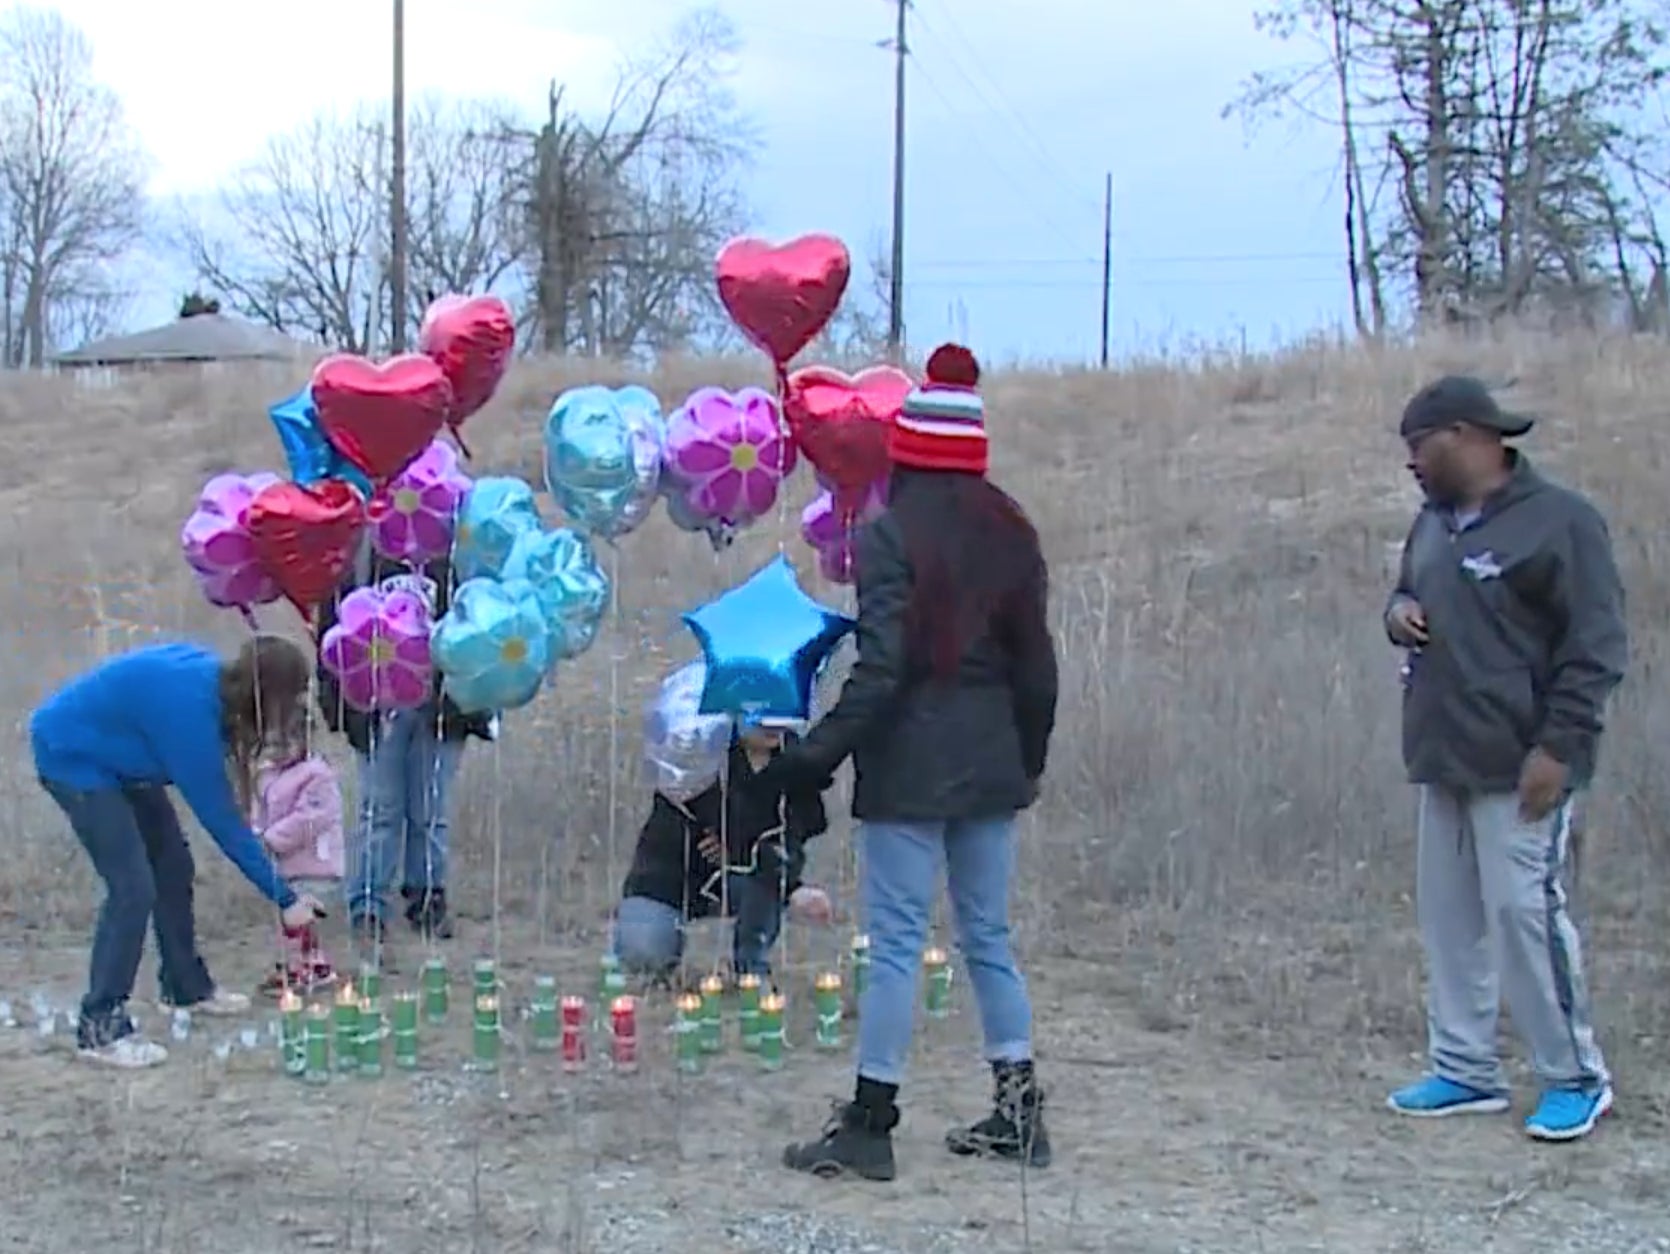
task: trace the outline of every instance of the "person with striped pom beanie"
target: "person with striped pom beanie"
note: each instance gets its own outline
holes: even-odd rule
[[[860,1001],[857,1081],[852,1099],[816,1139],[787,1147],[784,1164],[795,1171],[887,1181],[896,1177],[892,1137],[911,1038],[917,983],[941,866],[947,869],[958,943],[976,1001],[996,1098],[989,1116],[947,1134],[949,1152],[1045,1167],[1052,1157],[1032,1055],[1032,1008],[1008,938],[1017,815],[1036,799],[1055,719],[1059,670],[1047,621],[1048,573],[1037,532],[1018,503],[987,479],[988,449],[977,360],[964,346],[944,345],[930,355],[922,385],[911,393],[888,436],[893,463],[886,509],[856,536],[857,660],[835,706],[801,741],[785,748],[749,785],[786,791],[827,780],[850,754],[854,763],[853,815],[861,823],[863,926],[871,941],[871,977]]]
[[[890,433],[889,450],[893,464],[911,469],[984,475],[988,469],[989,444],[984,423],[984,407],[978,388],[981,370],[973,354],[961,345],[948,344],[936,349],[927,361],[924,382],[910,393]]]

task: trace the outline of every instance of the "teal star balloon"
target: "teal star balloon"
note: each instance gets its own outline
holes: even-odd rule
[[[791,564],[781,555],[744,582],[682,618],[698,640],[707,672],[698,713],[721,714],[752,720],[806,720],[809,716],[812,692],[818,673],[843,638],[857,626],[853,619],[815,601],[801,587]]]

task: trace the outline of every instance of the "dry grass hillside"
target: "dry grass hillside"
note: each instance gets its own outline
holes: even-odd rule
[[[1413,1251],[1670,1249],[1661,1199],[1670,1191],[1670,894],[1667,890],[1670,700],[1657,683],[1670,646],[1670,359],[1661,342],[1522,337],[1366,352],[1320,348],[1192,367],[994,377],[986,387],[998,477],[1033,511],[1052,555],[1066,694],[1045,798],[1026,833],[1018,930],[1038,997],[1040,1050],[1053,1088],[1057,1167],[1029,1178],[943,1156],[940,1127],[985,1099],[966,987],[957,1016],[921,1032],[896,1187],[880,1190],[784,1178],[774,1158],[847,1083],[845,1059],[796,1050],[781,1075],[760,1076],[737,1055],[681,1081],[657,1038],[642,1074],[569,1076],[515,1039],[498,1080],[464,1074],[464,1034],[429,1042],[423,1071],[305,1091],[274,1071],[271,1053],[199,1033],[162,1072],[130,1079],[73,1067],[64,1036],[38,1033],[32,1003],[74,1004],[97,893],[85,859],[31,777],[22,725],[45,691],[101,654],[162,632],[234,643],[244,628],[201,603],[177,550],[176,530],[208,475],[282,466],[264,408],[297,380],[259,372],[153,379],[92,392],[62,380],[0,379],[0,561],[9,578],[0,618],[0,702],[11,742],[0,762],[0,988],[21,1026],[0,1031],[5,1080],[0,1248],[62,1254],[115,1241],[134,1251],[649,1251],[680,1241],[746,1251]],[[1527,1145],[1508,1121],[1408,1127],[1381,1114],[1384,1089],[1418,1067],[1423,1028],[1413,915],[1411,801],[1397,764],[1397,661],[1376,626],[1388,565],[1415,502],[1392,427],[1403,398],[1429,376],[1454,367],[1517,380],[1516,399],[1548,417],[1529,447],[1544,465],[1592,494],[1610,515],[1629,589],[1636,661],[1619,701],[1590,818],[1582,897],[1605,1042],[1619,1077],[1619,1114],[1592,1143],[1561,1151]],[[780,541],[809,570],[792,522],[810,486],[803,473],[787,525],[764,524],[723,557],[657,518],[620,546],[618,619],[594,649],[466,763],[454,840],[461,927],[452,966],[497,951],[514,990],[544,970],[589,986],[606,908],[642,812],[635,743],[642,695],[689,647],[675,615],[746,575]],[[468,430],[477,469],[537,476],[539,422],[557,389],[613,373],[584,363],[523,365]],[[198,840],[201,916],[209,960],[228,985],[250,985],[272,957],[265,915],[207,842]],[[803,1006],[810,971],[833,960],[846,936],[793,930],[788,984]],[[748,380],[749,363],[688,363],[649,381],[670,402],[700,383]],[[815,868],[850,904],[853,876],[844,823],[815,855]],[[397,981],[422,957],[402,936]]]

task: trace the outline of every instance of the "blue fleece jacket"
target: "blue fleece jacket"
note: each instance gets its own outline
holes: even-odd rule
[[[146,647],[111,658],[78,677],[47,699],[31,716],[30,735],[37,773],[43,780],[71,789],[94,791],[118,788],[125,783],[174,785],[208,833],[256,889],[284,909],[297,897],[284,881],[238,807],[228,771],[219,695],[220,657],[195,645],[177,643]]]

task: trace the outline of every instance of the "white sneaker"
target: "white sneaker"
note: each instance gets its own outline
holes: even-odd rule
[[[251,1008],[251,998],[244,994],[216,988],[203,1000],[184,1007],[176,1007],[164,1000],[157,1003],[166,1014],[182,1008],[192,1014],[210,1018],[235,1018],[247,1014]]]
[[[128,1035],[108,1044],[97,1047],[82,1047],[78,1049],[78,1056],[88,1062],[120,1069],[144,1069],[158,1066],[166,1061],[168,1054],[164,1047],[136,1035]]]

